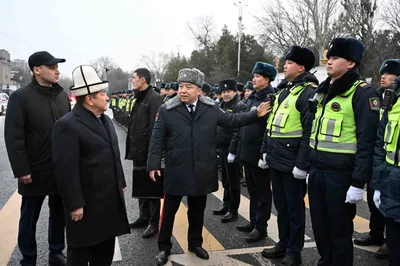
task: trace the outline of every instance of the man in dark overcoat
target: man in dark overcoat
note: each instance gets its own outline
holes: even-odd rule
[[[123,192],[126,186],[124,175],[121,163],[117,136],[111,119],[103,113],[107,110],[107,103],[109,99],[106,92],[109,82],[102,82],[92,66],[79,66],[73,72],[74,87],[70,90],[77,98],[77,103],[73,110],[55,124],[53,132],[53,147],[55,174],[65,211],[68,249],[67,260],[69,266],[88,265],[111,265],[113,257],[115,244],[115,237],[129,233],[129,228]]]
[[[33,54],[29,57],[28,64],[34,76],[30,83],[11,94],[8,103],[8,108],[4,128],[5,142],[10,163],[15,177],[18,181],[18,192],[22,197],[19,225],[18,240],[18,246],[23,257],[20,263],[24,266],[33,266],[37,264],[36,226],[44,200],[48,195],[49,215],[49,228],[48,232],[49,254],[49,265],[66,265],[66,259],[62,252],[65,248],[64,237],[65,231],[64,214],[62,210],[62,203],[57,191],[57,187],[52,164],[52,152],[51,133],[55,122],[71,110],[68,95],[58,83],[60,78],[60,72],[58,68],[58,63],[63,63],[66,59],[56,58],[44,50]]]
[[[202,247],[202,230],[207,194],[214,192],[218,189],[217,163],[217,149],[216,144],[217,126],[238,127],[257,122],[259,118],[264,116],[270,111],[268,103],[264,103],[256,110],[246,113],[234,114],[226,113],[218,107],[211,98],[199,95],[204,81],[204,74],[197,69],[184,68],[179,73],[178,80],[179,84],[178,95],[160,107],[153,130],[147,163],[151,179],[156,180],[156,173],[160,176],[161,160],[165,151],[164,189],[165,195],[158,243],[160,252],[156,261],[160,265],[167,263],[172,245],[171,240],[174,218],[183,196],[188,196],[188,210],[189,228],[188,232],[189,250],[201,259],[208,259],[209,255]]]
[[[130,224],[130,228],[134,228],[147,227],[141,236],[144,238],[149,238],[157,233],[160,219],[160,199],[162,195],[158,197],[154,194],[156,184],[150,182],[146,168],[148,149],[156,115],[160,105],[162,104],[162,99],[158,93],[153,90],[150,84],[151,78],[151,74],[149,70],[145,68],[139,68],[134,71],[132,83],[135,91],[135,95],[131,102],[133,106],[131,110],[129,127],[126,142],[126,151],[125,159],[133,160],[133,181],[132,196],[138,198],[140,213],[140,217]],[[146,182],[140,179],[145,179]]]

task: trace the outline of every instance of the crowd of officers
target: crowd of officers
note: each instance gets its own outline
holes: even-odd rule
[[[301,252],[304,246],[305,214],[304,198],[308,192],[313,233],[320,258],[317,265],[353,265],[353,221],[356,214],[356,203],[363,200],[366,187],[368,204],[371,214],[369,235],[354,240],[357,245],[378,245],[377,258],[387,258],[390,266],[399,265],[400,259],[400,142],[400,87],[400,59],[385,60],[380,68],[381,88],[375,89],[363,81],[358,70],[366,49],[361,42],[352,38],[336,38],[331,41],[327,54],[327,79],[320,84],[311,71],[316,60],[312,50],[294,45],[285,57],[284,80],[275,88],[270,85],[277,76],[276,67],[263,62],[257,62],[252,69],[253,79],[243,85],[227,78],[212,86],[204,82],[205,76],[200,70],[185,68],[180,71],[176,82],[166,83],[159,89],[150,85],[151,75],[149,70],[140,67],[133,74],[133,91],[115,92],[110,100],[106,93],[107,81],[102,81],[91,66],[79,66],[73,71],[74,86],[71,90],[79,101],[71,112],[66,95],[58,84],[59,76],[57,64],[66,60],[55,58],[46,52],[35,53],[28,61],[34,75],[31,83],[11,95],[5,125],[5,139],[9,157],[22,199],[18,244],[23,256],[22,265],[35,265],[37,259],[35,234],[37,221],[45,195],[50,195],[49,259],[50,265],[65,265],[63,229],[66,222],[68,249],[68,265],[111,265],[116,237],[130,232],[129,228],[146,228],[141,237],[148,238],[158,235],[157,265],[166,265],[172,246],[171,238],[175,216],[183,197],[187,197],[189,226],[188,235],[188,249],[201,259],[209,259],[208,253],[202,246],[202,232],[207,195],[219,189],[217,169],[219,163],[224,193],[222,206],[212,213],[221,216],[222,224],[237,220],[240,201],[240,177],[244,174],[250,198],[249,221],[236,229],[247,234],[243,240],[251,244],[268,237],[267,229],[273,200],[277,211],[279,240],[274,247],[264,249],[261,254],[267,258],[281,258],[280,266],[302,265]],[[118,140],[112,121],[104,114],[109,100],[116,122],[127,130],[125,158],[133,163],[132,197],[139,199],[140,216],[129,224],[124,197],[126,184],[119,153]],[[41,102],[42,113],[31,102]],[[46,114],[45,123],[32,123],[43,120],[42,114]],[[160,198],[164,198],[163,210],[160,210]]]
[[[259,61],[253,68],[254,79],[245,85],[232,80],[224,80],[214,86],[204,83],[199,87],[200,95],[211,97],[223,112],[232,113],[248,112],[255,109],[263,102],[271,102],[272,112],[258,122],[237,128],[218,127],[216,136],[224,195],[221,208],[212,212],[216,215],[222,215],[221,222],[225,223],[237,220],[240,201],[240,178],[244,174],[250,197],[250,223],[237,226],[237,230],[249,233],[244,241],[255,242],[267,237],[267,229],[273,198],[278,214],[279,241],[273,248],[263,250],[262,255],[267,258],[283,258],[281,265],[300,265],[302,261],[300,253],[304,245],[305,209],[304,200],[308,188],[312,226],[318,250],[321,256],[318,265],[353,265],[353,222],[356,212],[356,203],[363,199],[365,184],[367,188],[368,205],[371,211],[370,232],[367,236],[355,239],[354,243],[362,246],[377,245],[381,247],[375,255],[385,260],[389,256],[389,265],[398,265],[400,246],[394,239],[399,238],[400,218],[399,204],[400,190],[398,171],[398,109],[397,98],[400,93],[391,87],[396,86],[395,79],[400,73],[400,61],[396,59],[385,60],[379,72],[382,76],[379,90],[373,88],[361,79],[358,69],[364,54],[364,45],[357,40],[349,38],[335,38],[328,49],[327,79],[320,84],[316,77],[310,72],[316,61],[313,52],[306,48],[295,46],[287,53],[284,69],[285,79],[274,89],[270,83],[276,78],[277,72],[274,66]],[[114,94],[111,106],[118,122],[124,124],[123,120],[130,112],[120,115],[135,98],[127,92]],[[162,96],[162,102],[166,103],[177,96],[180,82],[162,83],[160,89],[152,88]],[[384,235],[386,223],[386,240]]]

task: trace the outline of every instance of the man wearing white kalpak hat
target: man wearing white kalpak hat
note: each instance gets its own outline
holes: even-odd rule
[[[84,65],[76,68],[73,72],[74,87],[70,90],[77,98],[77,103],[72,111],[66,115],[55,124],[53,132],[53,144],[55,175],[58,183],[59,191],[65,208],[67,240],[68,246],[67,260],[69,266],[90,265],[111,265],[114,253],[115,237],[130,232],[128,222],[124,197],[124,190],[126,186],[123,170],[121,164],[118,140],[113,124],[110,118],[103,113],[107,110],[107,103],[109,99],[106,93],[108,81],[101,81],[93,67]]]
[[[188,249],[202,259],[208,259],[209,255],[202,247],[202,231],[207,195],[218,190],[217,159],[217,149],[216,144],[217,126],[230,127],[238,127],[257,122],[270,111],[269,103],[260,104],[257,110],[246,113],[226,113],[219,108],[211,98],[200,95],[204,80],[204,74],[197,69],[186,68],[179,71],[178,79],[179,85],[178,96],[171,99],[165,104],[160,107],[155,121],[148,154],[147,167],[153,182],[161,173],[161,160],[165,150],[165,161],[164,190],[165,194],[158,243],[160,252],[157,258],[158,265],[166,264],[172,247],[171,238],[175,216],[183,196],[187,196],[189,225],[188,234]]]

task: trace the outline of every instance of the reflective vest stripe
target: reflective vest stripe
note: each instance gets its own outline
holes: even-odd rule
[[[328,141],[319,141],[318,143],[318,147],[330,149],[335,149],[343,151],[348,151],[348,152],[353,154],[354,153],[357,151],[357,144],[355,143],[335,143]],[[315,145],[315,140],[310,140],[310,144],[313,148]]]
[[[281,124],[282,120],[284,116],[284,114],[277,114],[276,116],[275,123],[274,128],[275,126],[275,130],[272,130],[273,133],[274,131],[279,133],[281,131],[281,127],[284,127]]]
[[[386,156],[387,158],[388,159],[394,162],[392,164],[394,163],[396,154],[395,152],[387,152]],[[400,159],[400,152],[398,154]]]
[[[384,142],[387,143],[391,143],[392,131],[392,124],[390,120],[387,124],[385,134],[385,138]]]
[[[334,128],[335,124],[335,120],[333,119],[328,119],[326,133],[325,141],[329,141],[332,142],[334,134],[335,126]]]
[[[268,134],[270,134],[272,138],[273,137],[278,137],[276,138],[283,137],[297,137],[298,135],[302,135],[303,131],[301,130],[294,131],[285,133],[280,133],[276,131],[272,131],[268,130]]]

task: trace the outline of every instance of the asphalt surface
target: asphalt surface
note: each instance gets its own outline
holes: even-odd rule
[[[264,265],[276,265],[280,262],[276,260],[269,261],[263,258],[260,253],[265,246],[272,246],[275,242],[269,238],[254,244],[249,244],[244,241],[246,234],[235,230],[236,225],[245,223],[246,219],[241,215],[237,221],[227,224],[221,224],[220,217],[212,215],[212,210],[220,207],[221,201],[216,194],[210,194],[208,200],[205,215],[204,226],[209,232],[222,246],[224,250],[211,252],[210,261],[201,261],[191,254],[186,254],[175,238],[173,238],[173,246],[171,260],[168,265]],[[149,239],[144,239],[140,236],[144,229],[131,230],[131,234],[118,237],[121,254],[120,261],[114,261],[112,265],[156,265],[155,258],[158,252],[156,237]],[[4,116],[0,116],[0,212],[17,188],[17,183],[13,176],[9,163],[4,142]],[[47,235],[48,219],[48,208],[46,199],[37,226],[38,265],[47,265],[48,253]],[[313,238],[309,213],[307,208],[306,213],[306,228],[305,233],[310,239],[306,240],[304,249],[302,253],[303,265],[316,265],[319,257]],[[126,201],[129,220],[133,221],[138,217],[139,213],[137,200],[131,198],[132,174],[132,161],[122,160],[127,183]],[[371,251],[364,250],[359,247],[354,247],[354,265],[367,266],[380,266],[387,265],[386,261],[376,259]],[[357,217],[368,219],[369,215],[367,203],[363,201],[357,205]],[[126,132],[116,125],[116,130],[119,137],[119,143],[122,157],[124,157]],[[17,245],[7,265],[12,266],[18,265],[21,256]],[[246,188],[242,186],[242,194],[245,200],[249,198]],[[273,222],[269,222],[269,230],[273,230],[277,225]],[[358,237],[361,233],[355,232],[354,237]],[[276,215],[275,208],[272,213]]]

